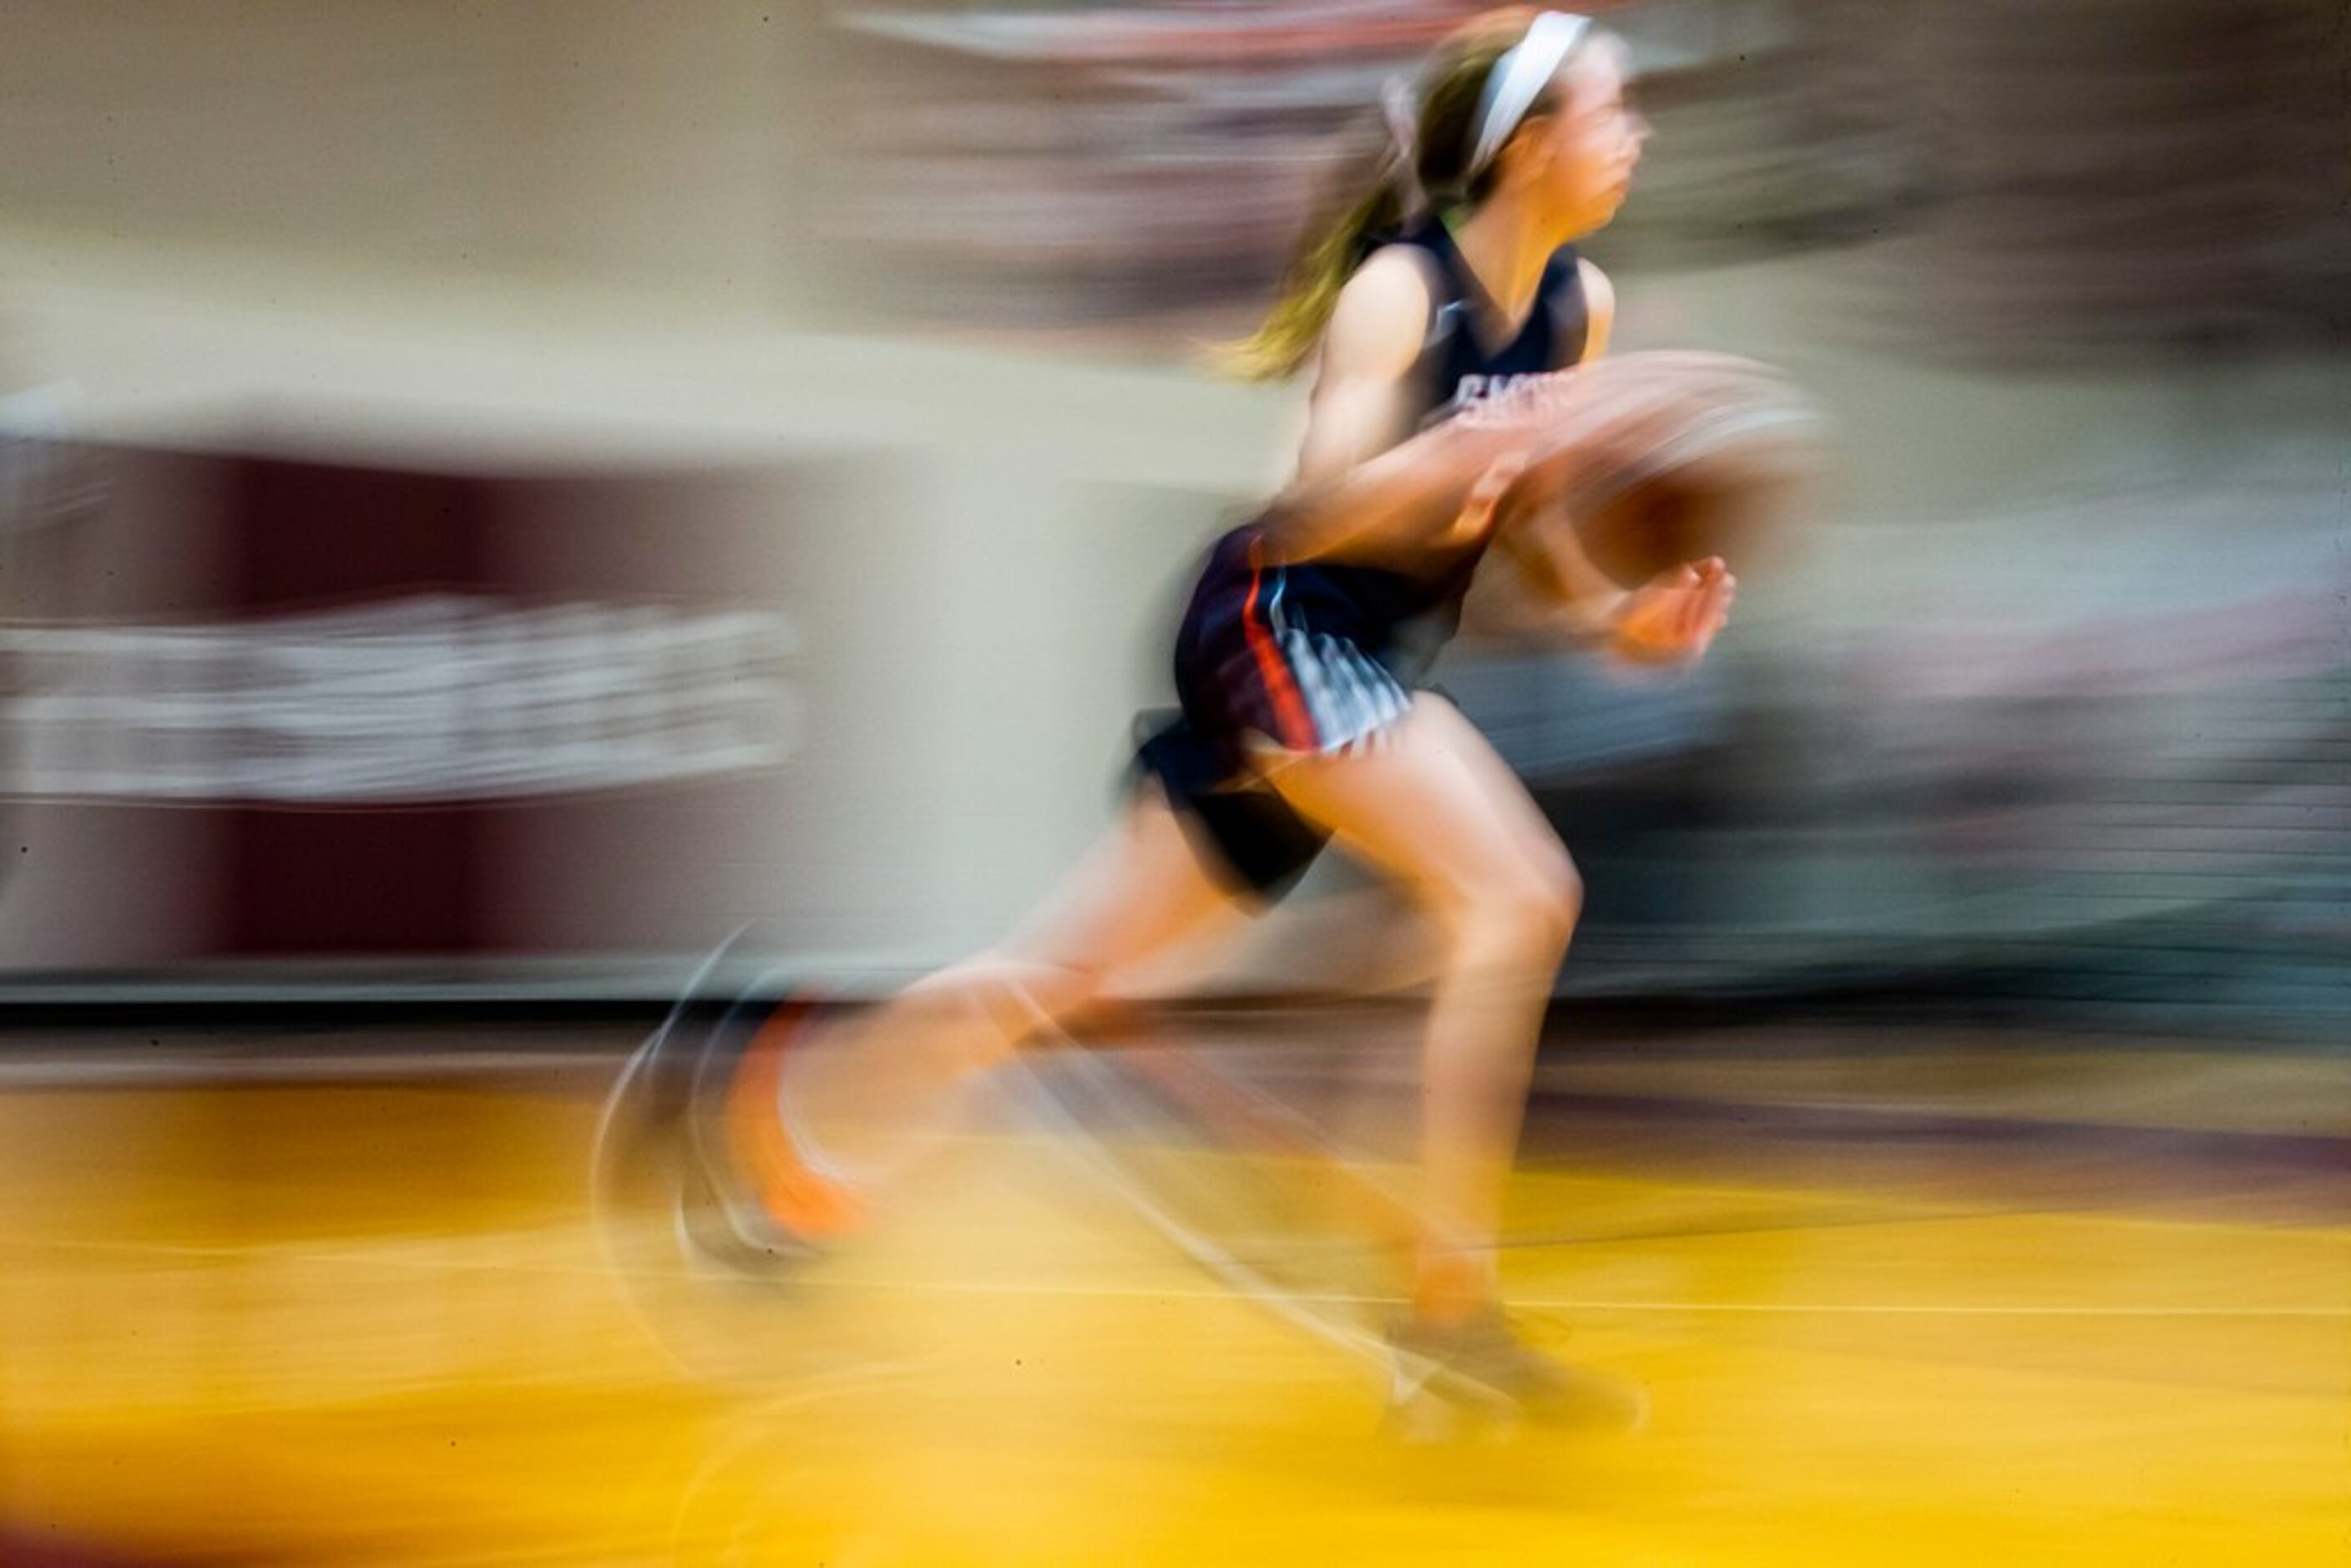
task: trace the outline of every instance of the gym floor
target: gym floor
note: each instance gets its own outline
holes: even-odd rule
[[[935,1166],[866,1248],[791,1290],[620,1278],[585,1197],[597,1108],[634,1031],[598,1028],[15,1035],[0,1042],[0,1563],[35,1564],[1593,1563],[2346,1563],[2351,1551],[2351,1083],[2331,1053],[1980,1031],[1749,1030],[1578,1042],[1546,1055],[1517,1191],[1505,1274],[1531,1337],[1580,1363],[1646,1385],[1652,1415],[1640,1433],[1492,1433],[1412,1447],[1382,1437],[1377,1373],[1219,1287],[1048,1135],[999,1118]],[[1332,1071],[1325,1045],[1279,1061],[1305,1083]]]

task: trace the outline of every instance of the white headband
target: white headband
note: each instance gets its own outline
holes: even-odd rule
[[[1536,99],[1591,27],[1590,18],[1579,15],[1547,11],[1537,16],[1522,38],[1499,60],[1489,73],[1480,100],[1478,121],[1479,132],[1464,178],[1474,179],[1485,171]]]

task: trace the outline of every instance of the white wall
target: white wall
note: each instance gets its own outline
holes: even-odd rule
[[[1296,392],[1224,386],[1186,370],[831,332],[816,304],[822,238],[810,166],[814,7],[699,0],[691,14],[611,0],[387,5],[370,0],[90,6],[70,0],[0,0],[0,298],[43,371],[75,382],[94,428],[141,440],[201,444],[262,431],[340,451],[643,455],[845,465],[859,476],[823,518],[822,559],[839,584],[831,761],[810,809],[840,852],[819,883],[847,942],[934,956],[986,937],[1049,879],[1102,820],[1129,711],[1157,686],[1169,596],[1223,507],[1270,486],[1297,419]],[[1951,542],[1927,559],[1901,527],[2011,507],[2115,477],[2264,468],[2284,451],[2321,468],[2351,446],[2342,368],[2325,364],[2134,375],[1985,377],[1839,347],[1856,270],[1887,264],[1864,248],[1710,272],[1620,277],[1620,349],[1698,344],[1757,353],[1793,368],[1844,426],[1844,476],[1811,552],[1777,577],[1750,577],[1741,607],[1762,639],[1872,600],[1887,574],[1964,570],[1989,602],[2032,563]],[[2151,578],[2170,564],[2123,554],[2107,564]]]

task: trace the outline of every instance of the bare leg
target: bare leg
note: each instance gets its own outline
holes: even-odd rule
[[[1493,1301],[1501,1197],[1515,1155],[1541,1011],[1580,909],[1581,884],[1564,848],[1505,765],[1449,704],[1425,693],[1381,746],[1289,762],[1268,777],[1295,810],[1331,831],[1345,848],[1400,881],[1438,924],[1441,956],[1425,1042],[1423,1155],[1427,1218],[1415,1287],[1416,1308],[1432,1318],[1468,1314]]]
[[[935,1141],[962,1110],[961,1083],[972,1074],[1003,1061],[1023,1040],[1043,1029],[1062,1025],[1098,998],[1118,973],[1221,921],[1238,921],[1241,908],[1207,873],[1184,825],[1157,788],[1139,788],[1120,820],[1015,936],[1004,945],[939,972],[793,1057],[782,1089],[789,1116],[813,1154],[837,1175],[862,1186],[885,1178]]]

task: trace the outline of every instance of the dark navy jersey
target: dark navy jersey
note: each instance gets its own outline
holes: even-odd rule
[[[1420,250],[1433,298],[1426,338],[1410,382],[1420,391],[1413,417],[1422,430],[1441,423],[1461,410],[1501,394],[1523,380],[1572,365],[1583,357],[1588,335],[1588,313],[1576,252],[1565,246],[1552,256],[1524,323],[1507,342],[1490,342],[1494,311],[1444,224],[1435,220],[1386,242]],[[1399,629],[1411,622],[1441,619],[1437,633],[1448,636],[1481,549],[1474,549],[1427,574],[1408,574],[1373,567],[1319,561],[1290,565],[1284,573],[1292,603],[1354,640],[1377,657],[1391,653]]]
[[[1433,297],[1427,336],[1415,375],[1423,401],[1417,420],[1424,429],[1471,405],[1502,394],[1520,381],[1574,364],[1583,356],[1588,332],[1588,315],[1577,255],[1572,246],[1557,251],[1547,265],[1530,312],[1516,335],[1506,342],[1490,344],[1484,334],[1493,330],[1489,301],[1444,225],[1433,222],[1394,241],[1422,252]]]
[[[1277,895],[1315,858],[1325,838],[1256,778],[1248,751],[1252,737],[1298,754],[1342,753],[1398,721],[1409,711],[1416,663],[1450,632],[1483,545],[1467,547],[1425,570],[1406,572],[1321,559],[1284,565],[1270,560],[1263,524],[1250,523],[1216,543],[1185,613],[1172,663],[1183,715],[1143,744],[1138,763],[1206,832],[1211,869],[1238,887]],[[1516,381],[1576,363],[1586,346],[1586,308],[1575,255],[1563,249],[1549,262],[1528,319],[1508,342],[1489,342],[1493,313],[1447,231],[1436,225],[1386,242],[1421,249],[1432,297],[1426,342],[1413,374],[1413,422],[1423,428],[1510,389]]]

